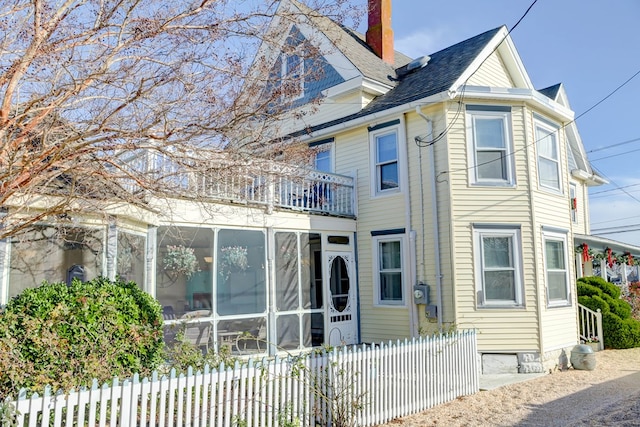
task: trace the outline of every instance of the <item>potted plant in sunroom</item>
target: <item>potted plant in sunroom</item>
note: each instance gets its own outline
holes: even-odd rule
[[[220,256],[218,268],[220,277],[227,281],[232,273],[240,273],[244,272],[249,268],[248,259],[248,252],[246,246],[225,246],[220,249],[219,258]]]
[[[164,271],[175,281],[181,274],[189,278],[196,272],[200,270],[198,261],[193,248],[186,247],[182,245],[166,245],[166,252],[163,259],[163,265]]]

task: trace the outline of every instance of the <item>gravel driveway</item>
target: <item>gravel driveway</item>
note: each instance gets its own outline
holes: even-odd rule
[[[423,413],[393,420],[388,426],[549,426],[640,426],[640,348],[624,350],[607,350],[596,353],[596,369],[592,371],[569,370],[564,372],[557,371],[545,376],[460,398],[452,402],[435,407]]]

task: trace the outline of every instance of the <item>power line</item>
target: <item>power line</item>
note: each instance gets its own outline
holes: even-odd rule
[[[582,117],[606,100],[640,74],[640,69],[629,78],[589,108],[570,121],[564,124],[557,129],[541,138],[537,139],[521,148],[505,154],[503,154],[497,159],[492,160],[474,165],[466,168],[462,168],[447,172],[449,173],[453,173],[477,169],[478,167],[500,161],[508,156],[513,156],[518,152],[523,151],[529,147],[534,145],[541,140],[552,134],[558,134],[560,130],[562,130]],[[607,179],[611,184],[613,181],[600,171],[598,171],[599,174]],[[627,193],[632,198],[640,203],[640,200]],[[596,168],[592,165],[595,170]]]
[[[614,189],[604,190],[599,191],[591,193],[590,192],[590,196],[592,196],[604,193],[609,193],[613,191],[617,191],[621,189],[633,187],[640,186],[640,182],[639,184],[632,184]]]
[[[614,154],[608,156],[602,157],[595,159],[591,160],[592,162],[594,161],[598,161],[614,157],[619,157],[617,156],[625,155],[629,153],[640,151],[640,149],[637,149],[633,150],[629,150],[625,152]],[[640,139],[640,138],[638,139],[639,141]]]
[[[625,220],[628,219],[638,218],[639,215],[636,215],[628,217],[614,219],[610,219],[596,222],[591,222],[591,225],[604,223],[608,223],[612,222]]]
[[[592,235],[600,235],[607,234],[605,235],[613,234],[628,233],[626,232],[640,231],[640,228],[634,228],[632,229],[620,230],[608,232],[602,232],[596,233],[592,231]]]
[[[588,153],[592,153],[612,148],[624,145],[638,141],[640,141],[640,137],[636,138],[618,143],[608,145],[608,146],[597,148],[586,152]]]
[[[598,174],[599,174],[605,178],[618,189],[625,193],[628,196],[639,203],[640,203],[640,199],[637,198],[627,191],[622,187],[617,184],[611,179],[604,174],[603,172],[599,170],[594,166],[592,164],[592,168],[598,172]],[[638,74],[637,72],[636,75]]]
[[[461,95],[458,101],[458,107],[454,116],[449,125],[439,134],[434,138],[429,141],[424,141],[422,137],[418,136],[414,138],[418,147],[427,147],[436,143],[447,135],[450,130],[455,124],[460,116],[462,109],[467,82],[482,66],[510,35],[526,16],[537,2],[539,0],[534,0],[529,6],[524,13],[513,26],[509,29],[504,37],[484,59],[471,74],[467,77],[462,85]],[[424,136],[428,137],[429,135]]]

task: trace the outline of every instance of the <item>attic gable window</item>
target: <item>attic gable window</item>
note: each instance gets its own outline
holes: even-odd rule
[[[281,72],[282,96],[283,100],[293,101],[304,97],[304,86],[305,64],[304,57],[300,53],[298,49],[291,52],[282,54],[281,61],[282,67]]]
[[[498,186],[511,186],[515,184],[513,168],[511,133],[511,112],[510,107],[492,106],[469,106],[467,108],[467,136],[469,148],[470,182],[475,185]]]

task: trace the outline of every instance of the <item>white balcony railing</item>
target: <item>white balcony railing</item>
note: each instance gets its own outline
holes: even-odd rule
[[[175,195],[197,198],[201,200],[260,205],[266,206],[269,211],[279,208],[331,215],[351,217],[355,216],[355,187],[354,178],[348,176],[323,172],[270,161],[254,160],[243,163],[222,160],[213,167],[195,167],[187,163],[179,166],[176,161],[160,154],[141,151],[126,159],[126,167],[131,176],[143,176],[147,182],[152,182],[156,187]],[[127,179],[124,187],[131,192],[142,192],[140,184],[133,179]]]

